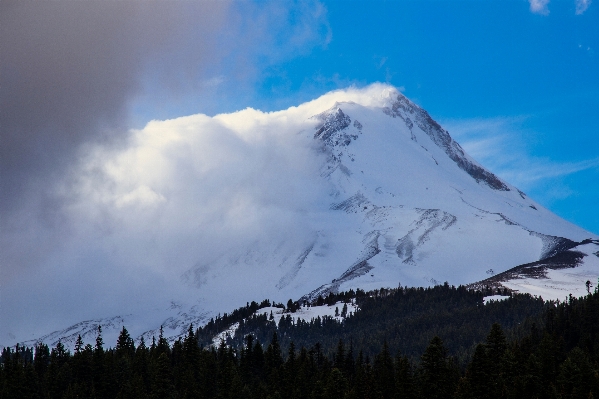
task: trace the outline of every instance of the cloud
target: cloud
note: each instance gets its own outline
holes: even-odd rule
[[[581,15],[587,10],[590,5],[592,1],[593,0],[576,0],[576,9],[575,14],[577,15]]]
[[[592,169],[599,169],[599,158],[566,162],[557,162],[549,159],[532,156],[529,152],[524,137],[532,133],[521,127],[527,117],[499,117],[497,118],[443,121],[442,124],[470,155],[490,170],[517,187],[525,191],[534,190],[539,187],[548,185],[566,187],[563,178],[573,174]],[[554,199],[563,199],[565,194],[572,195],[576,193],[570,189],[564,190]]]
[[[544,15],[549,15],[549,11],[548,6],[550,0],[529,0],[530,7],[530,11],[537,14]]]
[[[151,119],[193,113],[204,107],[204,112],[213,112],[239,98],[241,92],[249,92],[264,67],[308,51],[314,46],[326,44],[330,37],[325,8],[318,2],[286,2],[266,3],[217,1],[211,2],[44,2],[8,0],[0,3],[0,56],[2,60],[0,100],[0,171],[0,218],[3,222],[0,244],[1,248],[11,248],[23,235],[40,236],[43,227],[52,232],[42,239],[38,236],[39,250],[4,257],[3,262],[24,267],[34,264],[52,247],[57,245],[57,231],[64,227],[61,199],[53,197],[53,187],[77,161],[86,146],[103,143],[117,148],[127,144],[131,121],[141,125]]]
[[[125,281],[139,280],[139,287],[159,293],[161,284],[171,278],[160,265],[171,255],[172,264],[189,264],[184,246],[202,246],[183,237],[199,228],[197,223],[222,218],[232,225],[236,219],[253,226],[250,219],[233,218],[234,213],[203,213],[200,208],[187,207],[195,194],[201,199],[206,187],[218,188],[218,181],[196,176],[195,161],[184,154],[200,141],[187,143],[188,149],[172,143],[170,155],[140,144],[139,132],[130,126],[144,126],[147,120],[192,114],[200,110],[213,114],[245,102],[265,67],[307,53],[316,46],[326,46],[331,37],[325,8],[320,2],[241,2],[219,1],[191,2],[45,2],[8,0],[0,2],[0,88],[0,171],[0,254],[0,278],[2,286],[2,320],[34,319],[50,310],[45,308],[24,316],[15,310],[27,308],[25,302],[46,301],[53,304],[57,321],[75,317],[71,304],[78,295],[84,306],[99,308],[98,298],[127,291]],[[241,214],[252,207],[256,195],[245,182],[271,176],[254,165],[254,175],[240,178],[236,168],[261,154],[277,159],[263,144],[251,147],[240,137],[213,121],[205,140],[223,137],[228,144],[209,146],[231,162],[221,168],[223,178],[236,178],[247,195],[232,195],[232,209]],[[167,233],[170,226],[161,215],[172,215],[174,203],[197,213],[182,213],[171,219],[187,222],[197,216],[178,241]],[[171,252],[152,252],[153,242],[163,239],[181,251],[180,259]],[[175,174],[141,162],[158,155]],[[19,299],[24,286],[40,289],[37,298]],[[170,191],[162,192],[153,184],[167,173]],[[206,186],[188,183],[185,178],[197,177]],[[56,289],[41,290],[48,281],[53,281]],[[123,276],[108,286],[107,277]],[[130,256],[119,241],[132,247]],[[111,304],[132,300],[121,296]],[[206,168],[215,160],[205,155]],[[183,154],[179,159],[170,157],[178,150]],[[292,183],[283,181],[279,186],[291,188]],[[7,315],[9,303],[16,309]],[[153,143],[161,148],[160,136]],[[142,257],[147,251],[156,258]],[[136,267],[141,264],[149,266],[141,270]]]
[[[314,146],[313,136],[316,120],[310,117],[331,107],[342,96],[348,100],[381,101],[368,97],[382,90],[377,85],[372,91],[351,89],[323,96],[317,100],[280,112],[267,113],[251,109],[212,117],[201,114],[161,121],[151,121],[142,129],[131,131],[125,144],[117,146],[107,143],[88,144],[80,153],[79,160],[53,188],[52,196],[60,206],[61,228],[37,226],[36,230],[18,231],[12,235],[12,245],[5,247],[4,258],[22,260],[23,255],[35,251],[50,233],[60,237],[53,247],[45,247],[32,267],[24,268],[17,262],[3,264],[3,305],[0,309],[0,320],[10,320],[1,326],[0,339],[7,339],[8,332],[25,340],[32,331],[40,334],[92,317],[104,317],[130,313],[147,314],[172,300],[210,298],[210,287],[184,286],[181,278],[191,269],[206,274],[219,258],[236,255],[239,249],[273,245],[278,249],[304,242],[308,245],[315,237],[309,217],[328,210],[330,187],[325,179],[318,179],[326,156]],[[36,295],[19,295],[24,286]],[[200,276],[199,283],[208,277]]]

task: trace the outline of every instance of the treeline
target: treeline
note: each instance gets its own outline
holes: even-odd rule
[[[483,298],[498,291],[471,291],[462,286],[456,287],[445,284],[427,288],[412,288],[402,287],[365,292],[361,290],[331,294],[324,298],[319,298],[314,305],[338,303],[339,314],[343,313],[343,304],[354,300],[361,310],[348,316],[340,323],[332,317],[319,317],[312,320],[292,322],[291,313],[287,313],[276,323],[267,315],[255,313],[249,317],[233,319],[226,315],[227,323],[222,323],[221,318],[217,318],[205,327],[198,329],[202,344],[209,345],[216,334],[226,329],[234,322],[238,322],[239,326],[232,337],[227,338],[226,344],[241,348],[246,335],[251,334],[266,347],[275,332],[279,335],[281,346],[286,349],[293,341],[297,347],[311,347],[318,343],[329,352],[334,351],[339,339],[360,348],[364,354],[373,357],[380,351],[383,342],[387,342],[389,349],[392,353],[400,351],[416,362],[435,334],[443,338],[446,347],[462,369],[468,363],[474,351],[476,344],[484,340],[493,323],[500,323],[510,339],[520,338],[528,332],[533,322],[540,326],[543,322],[543,312],[554,305],[529,295],[513,295],[509,301],[494,302],[484,305]],[[218,331],[209,328],[212,322],[222,325]],[[285,310],[291,309],[289,303]]]
[[[599,291],[582,298],[569,298],[565,303],[551,303],[544,311],[539,323],[532,324],[526,333],[518,337],[494,323],[476,345],[472,356],[464,367],[460,367],[456,359],[439,336],[433,336],[416,359],[394,349],[383,339],[376,354],[370,357],[354,339],[337,341],[333,347],[326,347],[320,343],[309,346],[291,344],[285,348],[282,343],[280,331],[272,335],[267,345],[263,345],[250,334],[246,336],[243,345],[237,348],[222,343],[218,348],[203,348],[199,345],[197,331],[190,327],[186,336],[170,345],[162,335],[148,346],[142,341],[137,347],[124,327],[115,346],[105,350],[100,331],[94,346],[78,341],[72,355],[60,343],[50,350],[44,343],[32,348],[4,349],[0,362],[0,398],[318,398],[587,398],[599,397]],[[392,294],[372,299],[375,303]]]

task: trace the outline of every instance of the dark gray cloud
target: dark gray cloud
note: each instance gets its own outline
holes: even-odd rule
[[[5,282],[25,269],[36,266],[52,252],[63,250],[73,231],[62,209],[72,195],[57,195],[54,188],[76,162],[82,145],[101,142],[112,146],[125,144],[129,134],[127,128],[128,108],[133,98],[144,94],[144,77],[151,68],[158,69],[166,92],[178,94],[182,75],[190,82],[200,78],[207,65],[217,63],[222,54],[214,46],[230,10],[227,2],[73,2],[1,1],[0,6],[0,218],[2,225],[0,236],[0,276]]]
[[[226,2],[171,3],[159,2],[56,2],[2,1],[0,16],[1,58],[0,91],[1,126],[0,167],[2,171],[0,205],[4,215],[22,204],[23,195],[33,187],[43,186],[70,163],[83,142],[113,139],[124,132],[128,101],[141,90],[141,78],[145,68],[152,66],[162,69],[162,78],[176,75],[173,70],[186,74],[187,80],[201,72],[202,66],[217,57],[212,46],[227,14],[228,6]],[[166,87],[175,87],[172,81]]]

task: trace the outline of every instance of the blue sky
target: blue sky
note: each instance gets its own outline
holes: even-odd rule
[[[316,97],[327,91],[352,85],[361,86],[378,81],[395,85],[438,120],[482,163],[561,216],[595,233],[599,232],[599,67],[599,4],[571,1],[440,1],[322,1],[319,17],[312,20],[310,39],[290,53],[285,52],[285,43],[270,42],[262,52],[271,56],[254,58],[255,69],[244,94],[231,95],[232,89],[226,84],[239,84],[225,72],[213,76],[219,77],[220,90],[213,93],[216,105],[187,101],[188,110],[210,113],[230,111],[249,106],[266,110],[282,109]],[[301,10],[286,14],[290,26],[298,26],[294,12],[301,15]]]

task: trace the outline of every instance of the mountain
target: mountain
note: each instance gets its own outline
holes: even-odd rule
[[[265,113],[249,109],[232,114],[215,116],[211,119],[232,130],[262,132],[277,130],[281,140],[292,137],[311,150],[317,163],[312,178],[324,192],[310,209],[304,203],[276,205],[294,207],[298,222],[291,223],[285,218],[268,221],[279,226],[275,235],[231,243],[227,250],[208,259],[195,262],[182,273],[180,282],[188,296],[162,308],[149,319],[139,315],[89,321],[42,338],[51,343],[63,336],[68,344],[80,333],[94,335],[98,325],[104,325],[105,334],[116,336],[121,325],[126,325],[133,336],[153,337],[162,323],[166,336],[173,338],[185,332],[189,323],[203,324],[218,312],[227,312],[249,301],[267,298],[282,302],[289,300],[312,301],[329,293],[359,288],[369,290],[383,287],[426,286],[441,284],[500,287],[541,296],[546,299],[564,299],[568,294],[581,295],[586,292],[585,281],[596,282],[599,275],[599,238],[555,215],[472,159],[450,135],[422,109],[393,87],[377,84],[366,88],[333,92],[311,102],[279,112]],[[154,128],[161,123],[192,131],[198,119],[188,117],[173,121],[153,122]],[[279,190],[290,190],[283,180]],[[301,197],[304,193],[298,189],[293,195]]]

